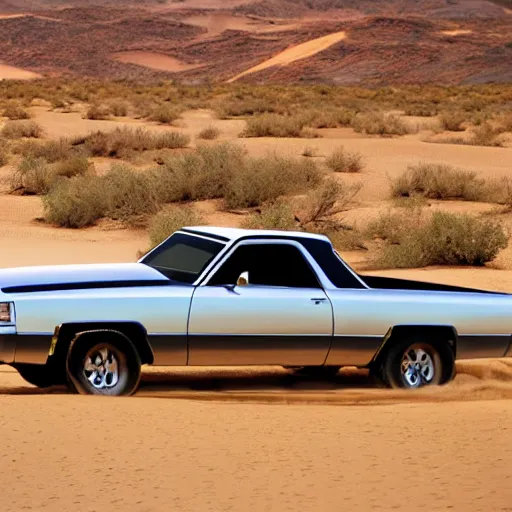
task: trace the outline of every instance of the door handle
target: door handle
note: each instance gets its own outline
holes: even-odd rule
[[[317,305],[327,300],[326,298],[312,298],[311,301],[312,301]]]

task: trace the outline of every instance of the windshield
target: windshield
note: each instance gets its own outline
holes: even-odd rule
[[[161,245],[142,259],[141,263],[145,264],[157,270],[170,279],[180,282],[191,284],[196,281],[207,266],[220,251],[224,248],[225,244],[215,241],[195,236],[182,233],[175,233]]]

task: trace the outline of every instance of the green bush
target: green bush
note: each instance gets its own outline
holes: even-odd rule
[[[353,118],[351,125],[356,132],[372,135],[404,135],[411,132],[411,130],[399,115],[391,114],[386,114],[380,112],[359,114]]]
[[[76,176],[84,176],[89,173],[89,161],[85,156],[81,155],[75,155],[77,156],[72,156],[67,159],[58,162],[52,166],[52,172],[54,176],[57,176],[69,178]]]
[[[204,220],[196,211],[189,207],[177,206],[161,212],[152,218],[149,227],[149,235],[151,247],[152,248],[158,245],[170,236],[171,234],[185,226],[196,226],[205,224]]]
[[[33,121],[26,121],[23,120],[19,121],[10,121],[5,124],[2,130],[2,135],[6,138],[10,139],[31,138],[39,138],[43,135],[43,131],[40,125]]]
[[[106,194],[101,180],[95,177],[77,177],[67,180],[62,180],[57,183],[43,199],[43,203],[46,221],[59,226],[69,228],[81,228],[93,224],[99,219],[105,216],[108,207]]]
[[[207,140],[213,140],[219,137],[220,133],[221,133],[219,129],[213,126],[211,126],[204,128],[197,136],[197,138]]]
[[[411,197],[416,195],[434,199],[459,199],[471,201],[486,200],[488,191],[485,181],[476,177],[476,173],[458,169],[444,164],[435,164],[421,163],[416,165],[410,165],[406,172],[394,179],[391,184],[391,197]]]
[[[376,266],[391,268],[410,268],[423,267],[431,265],[460,265],[481,266],[495,258],[499,252],[507,246],[508,238],[501,225],[488,218],[482,219],[465,214],[454,214],[443,212],[434,212],[431,216],[412,228],[406,225],[398,233],[394,243],[386,244],[376,261]]]
[[[25,109],[19,103],[13,102],[9,102],[4,108],[2,112],[2,116],[7,118],[11,120],[26,120],[31,117],[29,112]]]
[[[364,166],[362,161],[362,157],[359,153],[346,151],[342,146],[333,152],[326,160],[326,164],[333,172],[341,172],[352,173],[361,172]]]
[[[57,140],[37,141],[32,139],[19,141],[13,148],[13,153],[32,158],[41,158],[45,160],[49,163],[53,163],[62,160],[69,159],[76,153],[78,153],[77,148],[72,148],[70,140],[63,138]]]

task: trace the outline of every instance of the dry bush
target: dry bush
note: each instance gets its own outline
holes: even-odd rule
[[[177,120],[181,116],[181,111],[178,107],[169,105],[162,104],[154,108],[149,116],[149,120],[157,122],[161,124],[171,124]]]
[[[512,112],[507,112],[498,117],[497,121],[498,121],[501,131],[506,132],[512,132]]]
[[[215,105],[215,109],[217,116],[221,119],[225,119],[231,117],[235,117],[246,116],[269,113],[278,113],[282,114],[286,111],[279,105],[279,102],[272,102],[262,98],[250,98],[246,99],[232,99],[225,101],[223,101]]]
[[[82,139],[88,151],[94,156],[99,156],[123,158],[127,156],[133,151],[139,152],[148,150],[167,149],[173,149],[186,147],[189,143],[190,139],[187,135],[177,132],[151,132],[142,128],[133,129],[126,127],[107,132],[98,131],[91,134]]]
[[[339,147],[327,158],[325,163],[332,171],[337,172],[354,173],[362,171],[364,166],[361,154],[356,152],[352,152],[346,151],[344,147]]]
[[[490,219],[481,219],[465,214],[454,214],[443,212],[435,212],[430,216],[421,218],[421,222],[411,226],[400,222],[405,218],[402,213],[400,219],[391,221],[398,229],[389,240],[375,261],[376,266],[383,268],[414,268],[432,265],[463,265],[480,266],[494,259],[500,251],[508,245],[508,238],[501,225]]]
[[[30,114],[27,110],[23,108],[23,106],[16,102],[8,102],[5,106],[2,112],[2,116],[7,118],[11,120],[26,120],[30,118]]]
[[[289,204],[283,201],[275,201],[263,209],[260,213],[249,216],[242,224],[242,227],[249,229],[286,230],[291,230],[299,228],[294,214]]]
[[[159,213],[151,219],[149,226],[149,235],[151,247],[152,248],[158,245],[170,236],[174,232],[186,226],[196,226],[205,224],[204,220],[199,213],[190,207],[180,206],[176,206],[172,208]]]
[[[22,160],[14,169],[10,177],[10,182],[11,192],[20,192],[27,195],[42,195],[47,193],[50,189],[54,180],[49,166],[46,161],[40,158],[33,158],[29,157]]]
[[[300,193],[315,187],[320,183],[322,176],[316,164],[310,160],[298,160],[272,154],[259,158],[247,158],[243,166],[238,169],[226,186],[224,196],[226,207],[231,209],[244,208],[258,206],[265,202],[274,200],[284,195]]]
[[[411,128],[405,123],[401,117],[395,114],[385,114],[380,112],[359,114],[353,118],[351,125],[356,132],[374,135],[404,135],[412,132]]]
[[[8,149],[7,144],[0,139],[0,167],[4,166],[8,163],[9,159],[9,153]]]
[[[211,140],[213,140],[219,137],[221,133],[219,129],[214,126],[211,126],[204,128],[197,136],[198,139]]]
[[[17,143],[13,148],[13,153],[21,155],[24,157],[41,158],[45,159],[48,163],[52,163],[70,158],[73,154],[77,152],[77,148],[72,148],[70,139],[61,138],[57,140],[38,141],[34,140],[24,140]]]
[[[63,160],[61,160],[54,164],[51,168],[52,174],[57,177],[64,177],[69,178],[77,176],[84,176],[89,173],[90,166],[88,160],[85,156],[81,155],[75,155]]]
[[[309,136],[309,134],[304,132],[304,127],[307,121],[300,116],[284,116],[273,114],[265,114],[247,120],[246,127],[240,136],[245,137],[304,137],[304,135]]]
[[[306,146],[303,150],[301,155],[305,157],[315,157],[317,153],[317,148],[314,148],[310,146]]]
[[[85,118],[91,120],[105,120],[109,119],[110,115],[110,109],[104,105],[92,104],[87,110],[85,114]]]
[[[441,114],[439,119],[441,124],[442,128],[447,131],[464,131],[463,123],[465,123],[467,119],[467,114],[461,111],[446,111]]]
[[[410,165],[404,173],[391,182],[391,197],[406,197],[421,196],[433,199],[460,199],[470,201],[479,201],[486,200],[489,192],[488,187],[485,181],[476,177],[476,173],[455,168],[449,165],[421,163],[416,165]]]
[[[332,128],[350,126],[357,112],[355,111],[342,108],[323,108],[321,109],[313,109],[305,111],[302,115],[305,124],[314,128]]]
[[[164,203],[193,200],[211,199],[224,197],[228,183],[238,171],[244,167],[245,161],[244,149],[238,145],[226,143],[212,146],[198,146],[194,152],[169,159],[165,164],[154,170],[152,174],[159,200]]]
[[[10,139],[31,138],[40,138],[43,133],[42,127],[34,121],[21,120],[17,121],[10,121],[5,124],[2,130],[2,135],[6,138]]]
[[[127,102],[122,100],[114,100],[109,103],[109,110],[110,114],[116,117],[125,117],[129,114],[128,113],[129,106]]]
[[[127,166],[123,165],[114,165],[104,176],[100,178],[102,187],[106,198],[106,208],[105,212],[107,216],[113,219],[128,221],[134,218],[147,216],[155,213],[159,210],[159,205],[153,183],[148,175],[135,171]]]
[[[498,138],[502,131],[499,127],[494,127],[488,122],[484,122],[479,126],[473,129],[472,137],[466,142],[470,145],[483,146],[496,147],[500,147],[504,144]]]
[[[62,180],[57,183],[43,199],[43,203],[46,221],[59,226],[69,228],[80,228],[91,225],[104,216],[107,210],[107,197],[101,180],[95,177],[76,177],[68,180]]]
[[[405,106],[405,115],[409,116],[428,117],[436,116],[438,114],[438,110],[436,104],[422,103],[413,103]]]

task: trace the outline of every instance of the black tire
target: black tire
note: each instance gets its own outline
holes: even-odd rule
[[[320,378],[332,378],[336,376],[341,367],[342,366],[305,366],[301,367],[284,367],[286,368],[294,370],[296,374],[305,376],[309,377]]]
[[[141,361],[137,350],[129,338],[120,332],[107,330],[100,330],[80,333],[74,338],[69,347],[66,360],[66,368],[71,387],[81,394],[88,394],[118,396],[126,396],[134,394],[139,386],[141,374]]]
[[[61,378],[60,381],[50,367],[46,364],[17,364],[13,366],[19,373],[24,380],[33,385],[40,388],[45,388],[64,383]]]
[[[388,340],[389,348],[385,348],[372,372],[373,376],[382,381],[385,386],[392,388],[404,388],[413,389],[429,385],[442,385],[453,379],[455,374],[455,360],[453,350],[447,342],[428,339],[411,339],[404,338],[396,341]]]

